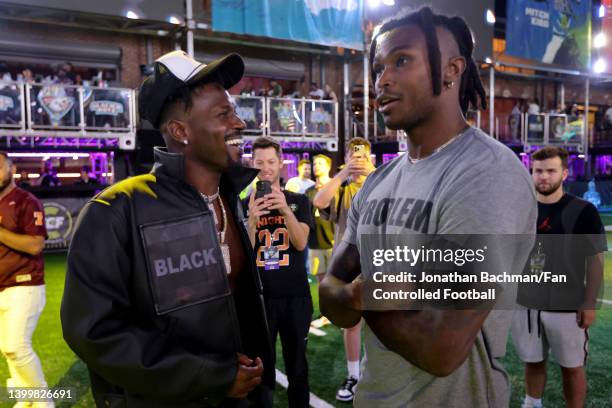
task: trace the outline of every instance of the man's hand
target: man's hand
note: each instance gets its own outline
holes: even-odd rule
[[[266,196],[255,199],[255,191],[253,191],[250,197],[248,207],[249,214],[248,221],[250,227],[255,228],[261,216],[269,214],[270,211],[267,210]]]
[[[350,306],[352,310],[358,311],[362,311],[362,284],[363,282],[360,274],[355,280],[346,286],[350,299]]]
[[[596,311],[592,309],[584,309],[576,311],[576,319],[577,323],[580,328],[587,329],[595,322],[596,318]]]
[[[231,398],[237,398],[241,399],[246,397],[253,389],[261,383],[261,377],[264,371],[262,360],[258,357],[256,358],[255,363],[245,355],[237,352],[238,358],[238,370],[233,384],[227,396]]]
[[[272,193],[268,194],[264,196],[266,208],[270,210],[278,210],[282,216],[287,216],[291,211],[288,205],[284,193],[276,186],[272,186]]]
[[[349,175],[354,177],[361,176],[369,176],[369,174],[375,170],[375,168],[369,159],[364,157],[358,156],[353,156],[347,164],[346,168],[348,169]]]

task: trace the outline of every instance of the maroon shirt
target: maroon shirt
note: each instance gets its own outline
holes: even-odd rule
[[[42,204],[35,196],[16,186],[10,193],[0,200],[0,226],[17,234],[47,237],[44,219],[44,212]],[[44,265],[42,253],[34,256],[12,249],[0,242],[0,292],[8,287],[40,285],[44,284]]]

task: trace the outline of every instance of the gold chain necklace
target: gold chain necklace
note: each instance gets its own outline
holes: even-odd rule
[[[414,164],[441,151],[453,142],[460,136],[468,130],[471,128],[467,127],[458,134],[450,139],[442,145],[435,149],[433,151],[431,154],[425,157],[417,158],[412,158],[408,152],[407,153],[408,161],[412,164]]]
[[[217,232],[223,258],[226,269],[227,274],[230,274],[231,270],[230,254],[229,249],[229,245],[225,241],[226,234],[228,221],[227,220],[227,215],[225,207],[223,201],[219,196],[219,188],[216,193],[210,196],[203,193],[200,193],[202,197],[207,204],[211,212],[212,212],[215,224],[215,229]],[[220,204],[223,220],[223,226],[221,232],[217,231],[217,227],[216,227],[219,223],[214,206],[214,201],[218,199]]]

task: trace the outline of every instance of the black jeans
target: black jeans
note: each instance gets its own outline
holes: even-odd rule
[[[286,373],[288,380],[288,400],[290,408],[309,408],[309,397],[308,366],[306,356],[306,349],[309,329],[313,311],[312,299],[308,297],[298,297],[266,299],[266,309],[271,337],[275,346],[278,333],[280,335],[282,350]],[[273,359],[276,363],[276,352]]]

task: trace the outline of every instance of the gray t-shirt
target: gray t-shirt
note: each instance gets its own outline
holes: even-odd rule
[[[479,130],[471,128],[461,134],[442,150],[413,164],[408,161],[406,155],[399,157],[383,166],[370,175],[353,201],[343,240],[360,248],[361,234],[411,234],[417,233],[438,234],[535,234],[537,207],[534,188],[528,172],[511,150]],[[421,370],[385,347],[368,326],[364,324],[365,357],[362,362],[362,376],[357,388],[354,405],[358,407],[507,407],[509,403],[509,386],[508,375],[497,359],[505,355],[512,311],[494,310],[489,314],[465,362],[449,376],[440,378]],[[389,199],[385,220],[371,216],[383,199]],[[518,262],[526,262],[527,254],[520,254],[524,258]]]

